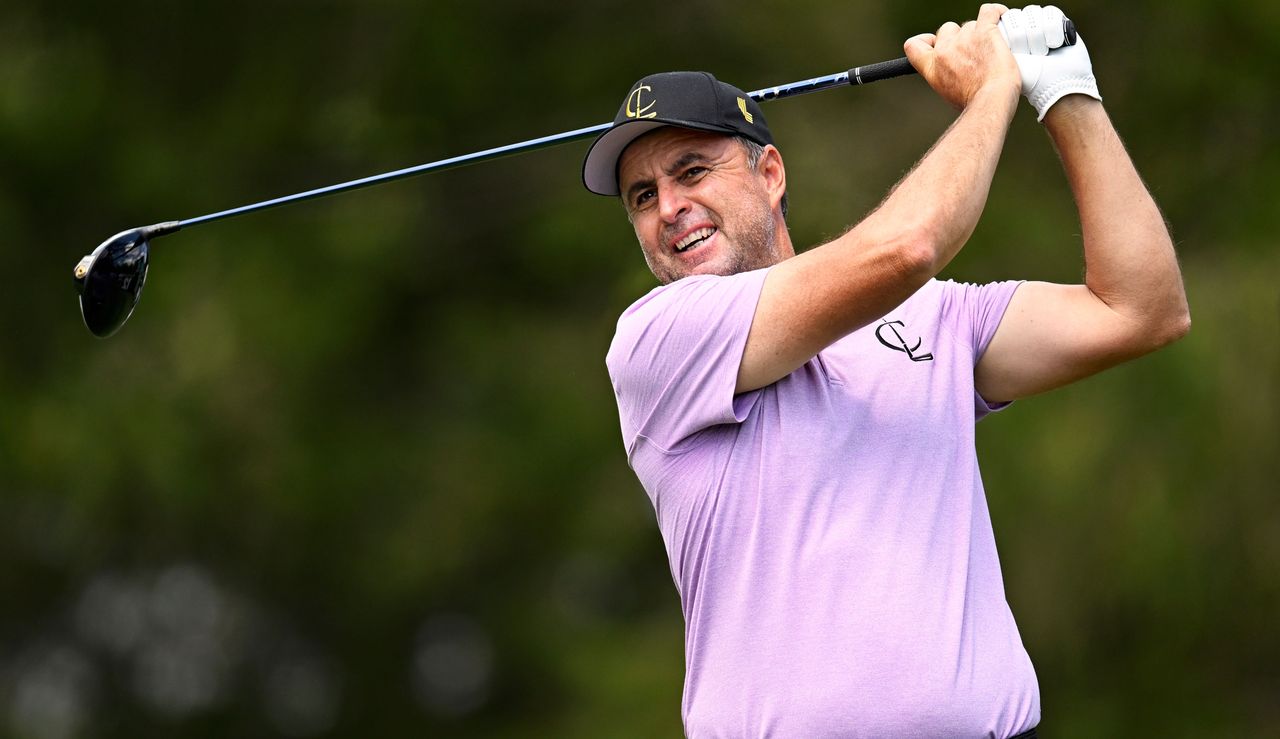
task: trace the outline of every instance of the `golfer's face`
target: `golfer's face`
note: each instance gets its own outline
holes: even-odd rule
[[[777,262],[771,206],[763,177],[750,166],[745,148],[731,137],[666,126],[638,139],[625,150],[618,166],[621,197],[651,270],[663,284],[694,274],[732,274]]]

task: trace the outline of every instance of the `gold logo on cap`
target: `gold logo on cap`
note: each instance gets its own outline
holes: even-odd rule
[[[752,114],[747,109],[746,99],[739,97],[737,99],[737,104],[744,118],[749,124],[753,124],[754,120]]]
[[[656,101],[649,101],[647,105],[643,102],[642,95],[643,91],[653,91],[650,86],[642,84],[635,88],[629,96],[626,103],[625,114],[628,118],[638,118],[642,119],[655,118],[657,114],[657,111],[649,112],[656,104]]]

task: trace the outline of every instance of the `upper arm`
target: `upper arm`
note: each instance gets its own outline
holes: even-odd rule
[[[872,238],[861,225],[832,242],[783,261],[771,268],[761,290],[739,368],[736,391],[743,392],[763,387],[785,377],[832,343],[878,318],[905,300],[933,275],[931,256],[909,238]]]
[[[1115,311],[1085,285],[1064,285],[1041,282],[1027,282],[1020,286],[1011,299],[998,328],[975,370],[975,388],[990,402],[1011,401],[1049,390],[1083,378],[1157,348],[1165,341],[1161,336],[1144,334],[1142,323]]]

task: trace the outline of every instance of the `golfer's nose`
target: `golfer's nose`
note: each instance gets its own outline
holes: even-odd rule
[[[664,222],[675,223],[683,215],[691,209],[691,204],[681,187],[660,187],[658,194],[658,204],[660,216]]]

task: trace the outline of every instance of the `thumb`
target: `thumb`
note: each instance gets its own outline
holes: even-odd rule
[[[912,66],[923,76],[927,77],[933,66],[936,53],[934,47],[937,36],[932,33],[923,33],[909,38],[904,44],[904,51]]]

